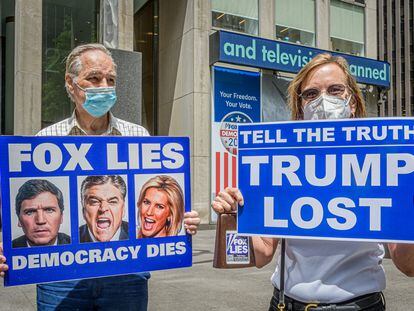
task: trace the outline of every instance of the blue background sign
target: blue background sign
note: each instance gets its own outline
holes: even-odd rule
[[[247,116],[251,123],[252,122],[259,122],[261,113],[260,106],[260,73],[237,70],[214,66],[214,122],[221,122],[224,118],[226,116],[233,113],[241,113]],[[234,119],[228,122],[243,123],[243,121]]]
[[[289,122],[241,125],[238,130],[239,140],[238,158],[239,178],[239,187],[245,199],[245,207],[239,207],[238,220],[238,233],[243,234],[284,237],[351,240],[382,241],[398,241],[414,243],[414,232],[411,227],[414,214],[414,118],[388,118],[386,119],[362,119],[354,120]]]
[[[155,176],[166,175],[176,180],[184,195],[184,211],[191,210],[189,139],[176,137],[23,137],[2,136],[0,140],[0,168],[3,227],[3,246],[9,269],[5,278],[5,286],[126,274],[138,272],[191,266],[192,262],[191,236],[187,235],[180,224],[181,229],[173,236],[138,238],[139,233],[145,225],[139,224],[141,218],[137,209],[137,202],[144,184]],[[18,217],[16,213],[15,204],[16,195],[22,184],[31,179],[44,179],[58,187],[63,193],[64,203],[63,220],[58,232],[65,232],[71,240],[57,245],[26,247],[27,243],[19,248],[11,241],[25,236],[17,224],[22,214]],[[118,175],[122,177],[127,187],[124,210],[126,217],[124,221],[129,223],[125,238],[121,230],[120,240],[103,242],[84,241],[80,229],[85,222],[82,203],[87,199],[81,197],[80,188],[83,180],[88,176],[101,176],[103,175]],[[44,234],[40,230],[49,230],[51,226],[36,224],[40,235]],[[101,227],[107,225],[108,219],[97,218]],[[108,204],[112,204],[112,198],[104,199]],[[99,209],[103,209],[104,202],[100,201]],[[145,230],[154,226],[150,222]],[[145,218],[145,224],[152,219]],[[148,189],[143,195],[148,196]]]
[[[323,50],[279,41],[264,39],[256,37],[223,31],[218,31],[212,35],[211,52],[211,62],[222,62],[281,71],[296,73],[316,55],[325,52],[344,57],[349,63],[351,72],[359,83],[370,84],[385,87],[390,87],[390,66],[388,62],[380,61],[368,58],[360,57],[347,54]]]
[[[245,123],[259,122],[261,118],[261,73],[230,69],[221,67],[213,67],[213,91],[212,112],[211,143],[212,177],[211,181],[212,197],[222,189],[231,186],[235,187],[237,182],[236,158],[237,148],[237,125]],[[214,211],[212,214],[212,221],[216,221]]]

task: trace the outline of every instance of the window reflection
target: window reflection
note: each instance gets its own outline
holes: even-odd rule
[[[275,13],[276,35],[276,39],[297,44],[311,46],[315,46],[315,0],[275,0]]]
[[[88,1],[66,0],[68,1],[48,0],[43,0],[42,35],[42,127],[45,127],[70,116],[73,108],[64,88],[65,58],[74,47],[81,44],[93,42],[97,42],[98,15],[99,9],[99,0]]]
[[[360,5],[347,3],[337,0],[331,0],[330,11],[330,28],[331,50],[360,56],[364,56],[364,44],[365,40],[364,35],[365,30],[364,23],[364,7]]]
[[[212,0],[212,26],[250,34],[258,35],[258,4],[257,0]]]
[[[299,44],[303,45],[314,46],[315,42],[315,35],[314,33],[296,29],[288,27],[276,25],[276,39],[283,41]]]

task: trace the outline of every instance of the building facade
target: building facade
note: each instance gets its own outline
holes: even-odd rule
[[[380,111],[381,116],[414,116],[414,94],[413,90],[414,84],[414,35],[413,26],[414,4],[414,0],[394,0],[390,1],[382,0],[378,0],[378,57],[389,62],[391,66],[391,87],[381,100]]]
[[[190,136],[191,142],[192,192],[193,209],[199,211],[203,223],[214,221],[211,214],[210,203],[214,192],[211,188],[212,170],[211,163],[212,65],[210,61],[210,37],[215,31],[222,30],[254,36],[258,38],[290,43],[297,45],[347,53],[362,57],[377,59],[377,0],[151,0],[85,0],[58,1],[54,0],[6,0],[1,2],[1,107],[1,134],[32,134],[44,127],[68,116],[73,109],[63,87],[64,57],[76,44],[88,42],[103,42],[109,47],[142,53],[142,91],[142,109],[141,122],[154,135]],[[288,120],[289,114],[286,104],[286,88],[294,74],[279,71],[217,63],[216,65],[257,72],[261,75],[261,119],[265,121]],[[368,115],[374,117],[383,112],[383,106],[378,106],[379,87],[360,84],[368,104]]]

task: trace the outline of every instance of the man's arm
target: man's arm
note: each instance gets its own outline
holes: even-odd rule
[[[389,243],[388,248],[390,252],[391,257],[394,263],[399,270],[408,276],[414,277],[414,244],[399,244]]]
[[[2,245],[3,245],[0,241],[0,277],[4,277],[5,271],[9,270],[8,269],[8,265],[6,264],[5,263],[6,259],[3,255],[3,250]]]

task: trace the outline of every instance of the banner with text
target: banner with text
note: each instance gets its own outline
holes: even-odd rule
[[[9,269],[5,277],[5,286],[127,274],[131,273],[191,266],[192,262],[191,236],[186,235],[183,223],[184,213],[191,210],[189,139],[176,137],[33,137],[2,136],[0,140],[1,204],[3,220],[3,246]]]
[[[414,232],[411,227],[414,216],[414,118],[384,118],[328,121],[304,121],[240,125],[238,129],[239,145],[238,153],[239,187],[243,194],[245,205],[239,208],[238,219],[238,230],[239,234],[301,238],[396,242],[414,243]]]
[[[271,40],[252,36],[219,30],[210,36],[210,64],[220,62],[273,70],[296,73],[300,71],[312,58],[321,53],[330,53],[334,55],[344,57],[349,64],[351,73],[359,83],[369,84],[384,87],[390,87],[390,66],[388,62],[326,50],[285,42],[278,40]]]
[[[219,191],[229,187],[236,187],[237,183],[237,125],[246,123],[259,122],[261,119],[261,107],[260,96],[261,92],[260,73],[232,69],[220,67],[213,67],[213,77],[214,81],[213,86],[212,125],[211,145],[212,177],[211,181],[212,197],[213,199]],[[216,214],[212,211],[212,221],[216,222]]]

